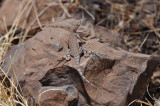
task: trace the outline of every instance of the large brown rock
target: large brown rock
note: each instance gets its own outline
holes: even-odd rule
[[[95,89],[90,85],[83,82],[78,73],[76,69],[75,62],[73,58],[67,62],[61,61],[63,62],[58,61],[61,56],[65,56],[65,41],[72,32],[63,28],[50,27],[46,27],[45,29],[37,34],[32,38],[20,45],[12,47],[5,58],[5,62],[3,66],[3,70],[8,73],[9,76],[13,77],[20,85],[24,95],[26,97],[34,98],[35,103],[39,103],[46,106],[51,105],[62,106],[66,105],[73,106],[85,106],[89,105],[98,106],[124,106],[131,102],[132,100],[137,99],[141,99],[149,82],[154,71],[157,66],[159,61],[159,57],[155,57],[148,55],[130,53],[126,51],[116,47],[112,47],[106,43],[101,43],[98,38],[90,39],[85,42],[82,46],[90,53],[91,53],[90,57],[86,58],[82,55],[80,65],[83,72],[86,78],[96,86],[99,90]]]

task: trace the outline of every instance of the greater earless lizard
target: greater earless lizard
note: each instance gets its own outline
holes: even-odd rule
[[[80,75],[84,81],[91,85],[95,88],[97,89],[96,86],[86,79],[82,72],[80,68],[80,53],[81,53],[83,49],[79,46],[77,35],[76,30],[77,32],[77,30],[80,25],[80,22],[73,30],[73,34],[72,32],[68,39],[68,46],[70,50],[70,56],[72,56],[73,57],[75,61],[76,67]]]
[[[81,23],[81,21],[74,20],[70,19],[67,19],[69,20],[68,22],[70,23],[67,23],[67,21],[68,20],[64,21],[64,24],[60,23],[60,21],[50,26],[55,27],[57,27],[62,28],[69,31],[70,33],[67,38],[68,38],[66,42],[68,43],[66,43],[68,46],[68,50],[66,54],[68,55],[64,58],[67,60],[70,60],[71,57],[73,57],[75,61],[76,67],[78,72],[84,81],[91,85],[95,88],[97,89],[97,87],[85,78],[85,77],[82,72],[80,68],[80,62],[81,54],[83,50],[79,45],[78,38],[78,34],[76,32],[79,27]],[[65,49],[67,49],[66,47]]]

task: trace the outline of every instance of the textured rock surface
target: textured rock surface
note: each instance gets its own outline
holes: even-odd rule
[[[5,63],[2,69],[7,72],[9,70],[8,74],[14,78],[16,77],[12,75],[16,75],[17,82],[19,82],[22,88],[24,96],[34,98],[35,102],[36,103],[40,102],[41,104],[46,106],[51,105],[61,106],[65,105],[74,106],[84,106],[91,105],[95,106],[99,105],[104,106],[108,105],[111,106],[124,106],[130,102],[135,99],[140,99],[143,95],[150,79],[158,63],[158,57],[152,57],[148,55],[130,53],[126,51],[116,47],[112,47],[106,43],[108,40],[105,43],[99,42],[99,38],[96,38],[88,40],[83,45],[88,52],[92,52],[91,56],[86,59],[83,55],[81,58],[81,69],[83,70],[84,74],[87,79],[98,87],[99,91],[86,83],[83,82],[75,68],[74,58],[67,62],[59,62],[58,60],[61,56],[65,56],[64,42],[70,34],[71,32],[63,28],[47,27],[45,29],[37,34],[32,38],[22,44],[17,46],[13,46],[8,53],[5,59]],[[11,63],[10,70],[8,68]],[[101,37],[101,40],[106,40]],[[94,33],[98,36],[96,32]]]

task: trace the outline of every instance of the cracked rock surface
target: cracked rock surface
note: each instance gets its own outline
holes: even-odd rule
[[[140,99],[143,95],[151,77],[159,62],[159,57],[152,56],[148,55],[131,53],[124,50],[119,47],[123,48],[121,42],[113,42],[113,38],[114,34],[117,38],[118,35],[113,33],[111,30],[107,37],[107,32],[99,35],[98,31],[104,31],[104,29],[93,27],[92,34],[95,33],[94,37],[91,39],[87,39],[82,46],[89,52],[93,54],[91,56],[86,58],[82,55],[80,63],[82,71],[87,79],[95,85],[99,90],[96,89],[91,86],[83,81],[78,73],[76,68],[74,59],[73,58],[69,61],[65,62],[58,61],[61,57],[66,55],[65,49],[66,45],[65,41],[72,32],[63,27],[56,27],[48,26],[38,33],[36,35],[20,45],[14,46],[10,49],[5,59],[5,62],[2,69],[6,72],[9,71],[8,75],[18,82],[20,85],[24,96],[30,97],[35,104],[39,103],[44,106],[50,106],[48,105],[57,106],[91,106],[89,105],[98,106],[124,106],[136,99]],[[74,19],[70,19],[70,22],[68,26],[72,28],[73,23],[78,21]],[[83,34],[84,30],[88,30],[86,26],[81,32],[76,32]],[[62,26],[63,21],[58,26]],[[106,34],[107,38],[102,35]],[[11,63],[10,69],[8,68]],[[113,36],[110,36],[111,32]]]

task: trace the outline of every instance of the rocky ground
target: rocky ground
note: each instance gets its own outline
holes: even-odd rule
[[[138,106],[142,105],[155,106],[160,106],[160,73],[159,64],[160,60],[159,51],[160,46],[159,42],[160,38],[159,28],[160,24],[160,0],[149,1],[151,0],[53,0],[0,0],[0,35],[1,33],[0,41],[0,50],[1,69],[0,74],[3,88],[7,90],[7,96],[10,97],[12,93],[8,89],[15,85],[13,98],[18,101],[13,105],[23,105],[20,103],[31,106],[41,105],[44,106],[119,106],[133,105]],[[72,56],[70,61],[60,60],[66,56],[66,49],[69,47],[67,42],[70,35],[75,33],[79,35],[78,42],[79,46],[85,48],[89,56],[87,58],[84,52],[80,54],[80,68],[84,75],[96,88],[85,82],[79,74],[73,56]],[[81,22],[76,32],[73,30],[79,22]],[[2,97],[0,101],[4,101]],[[17,95],[22,95],[18,97]]]

